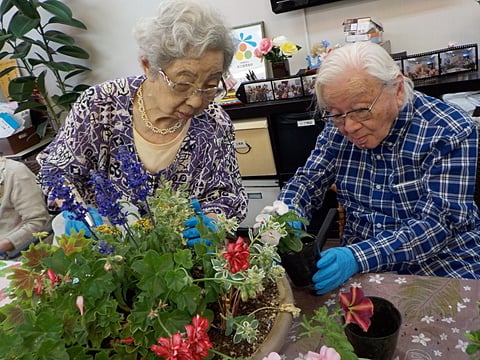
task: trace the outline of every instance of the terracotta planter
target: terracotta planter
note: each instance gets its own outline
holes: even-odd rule
[[[276,317],[271,330],[269,334],[265,340],[251,357],[252,360],[261,360],[271,352],[278,352],[284,344],[293,319],[292,314],[288,312],[280,312]],[[287,279],[283,278],[277,282],[280,304],[294,304],[294,299],[291,287]]]
[[[286,77],[290,76],[290,70],[289,63],[288,59],[283,61],[277,62],[272,62],[270,63],[273,77],[276,78]]]
[[[377,360],[389,360],[393,359],[395,351],[402,320],[401,315],[397,308],[390,302],[384,298],[370,297],[374,305],[374,314],[371,320],[371,325],[369,329],[366,333],[356,324],[348,324],[345,328],[345,333],[353,347],[356,355],[362,358]]]

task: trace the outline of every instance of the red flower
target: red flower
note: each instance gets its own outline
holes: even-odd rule
[[[51,284],[52,286],[59,282],[59,278],[58,277],[53,270],[49,269],[47,271],[47,275],[51,282]]]
[[[207,319],[201,317],[197,314],[192,320],[192,325],[186,325],[185,327],[188,339],[189,347],[192,352],[192,358],[195,360],[201,360],[209,355],[209,349],[213,347],[213,345],[211,342],[207,333],[207,328],[209,327],[209,323]]]
[[[248,269],[249,265],[248,259],[250,255],[248,248],[248,244],[244,243],[243,237],[238,237],[236,242],[232,242],[228,243],[227,252],[223,253],[223,257],[227,260],[230,266],[230,273],[234,274],[242,270]]]
[[[166,338],[160,337],[157,341],[159,345],[155,344],[151,345],[151,349],[158,357],[162,357],[166,360],[192,360],[191,351],[189,350],[187,342],[183,339],[181,333],[176,333],[170,338]]]
[[[120,342],[127,344],[134,344],[134,338],[132,337],[128,337],[120,340],[122,341]]]
[[[350,287],[350,293],[340,293],[340,304],[345,313],[345,323],[354,323],[358,325],[366,332],[370,326],[371,322],[371,318],[373,315],[373,304],[370,298],[366,297],[360,287]]]

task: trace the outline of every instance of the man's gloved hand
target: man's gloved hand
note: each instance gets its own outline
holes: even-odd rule
[[[190,202],[195,212],[196,216],[190,218],[185,221],[184,224],[186,228],[183,232],[183,237],[187,239],[187,246],[193,247],[196,242],[204,242],[207,246],[210,245],[210,241],[201,238],[196,225],[201,221],[207,227],[213,231],[217,230],[216,222],[215,220],[206,216],[203,211],[198,200],[194,199]]]
[[[287,223],[293,228],[299,230],[304,230],[304,227],[301,221],[294,221]]]
[[[65,234],[70,235],[74,229],[77,233],[83,229],[86,237],[91,237],[92,235],[90,230],[84,222],[76,219],[77,215],[71,212],[67,211],[63,211],[62,215],[65,219]],[[98,226],[104,224],[103,220],[97,210],[89,206],[87,209],[90,216],[93,221],[92,227]]]
[[[334,247],[321,252],[321,258],[318,260],[317,265],[318,270],[312,278],[316,292],[320,295],[324,294],[340,286],[348,279],[359,271],[359,265],[355,259],[352,251],[346,247]]]

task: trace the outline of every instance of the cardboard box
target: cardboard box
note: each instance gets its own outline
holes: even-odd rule
[[[3,155],[10,155],[15,154],[28,148],[40,142],[40,138],[36,132],[35,127],[30,127],[22,131],[16,133],[6,138],[0,138],[0,153],[3,153]]]
[[[343,23],[345,36],[345,42],[367,41],[371,41],[377,43],[382,43],[383,39],[383,27],[381,23],[373,18],[369,17],[365,17],[361,18],[346,19]]]
[[[255,176],[276,175],[276,170],[266,118],[254,118],[256,119],[240,120],[233,121],[236,133],[235,148],[240,170],[242,177],[249,176]]]

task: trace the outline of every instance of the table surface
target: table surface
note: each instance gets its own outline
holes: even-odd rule
[[[476,280],[418,276],[410,275],[400,275],[391,273],[370,274],[358,274],[345,283],[344,287],[328,294],[320,296],[315,295],[307,289],[299,289],[293,288],[296,306],[302,309],[302,313],[308,316],[317,308],[321,306],[333,307],[336,303],[339,291],[349,291],[350,285],[361,286],[365,295],[383,297],[389,300],[398,308],[402,315],[402,327],[400,331],[396,352],[394,359],[402,360],[441,359],[468,359],[465,349],[468,344],[465,334],[468,330],[475,330],[480,329],[480,321],[477,302],[480,298],[480,281]],[[286,342],[280,353],[285,354],[288,359],[293,359],[300,353],[317,350],[321,342],[319,338],[300,338],[296,335],[304,329],[300,325],[301,317],[294,320]]]

